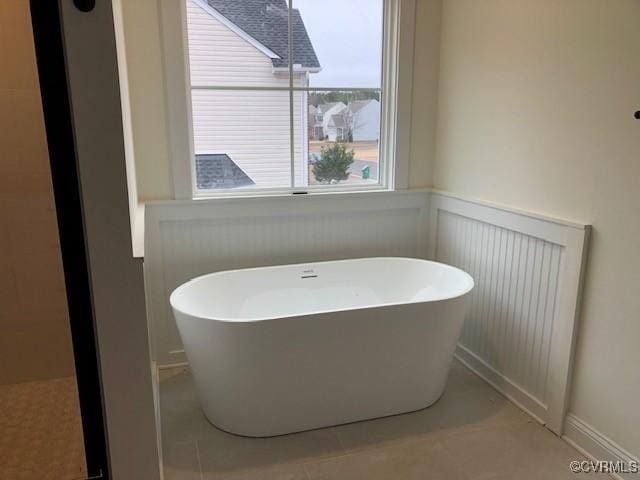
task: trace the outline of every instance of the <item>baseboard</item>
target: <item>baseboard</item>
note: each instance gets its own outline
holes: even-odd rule
[[[540,423],[545,425],[546,406],[533,397],[516,384],[488,364],[474,353],[461,344],[458,344],[455,355],[458,360],[488,383],[521,409],[527,413]]]
[[[158,362],[158,369],[160,370],[180,367],[187,366],[188,362],[185,351],[182,349],[178,350],[174,350],[169,352],[167,356]]]
[[[572,414],[566,414],[562,439],[591,460],[613,462],[621,462],[628,465],[632,461],[639,462],[639,460],[621,447],[612,440]],[[459,344],[454,355],[457,359],[519,407],[525,411],[542,424],[545,410],[543,405],[499,372],[494,369],[463,345]],[[638,474],[610,474],[614,478],[621,480],[638,480]]]
[[[158,366],[158,370],[165,370],[169,369],[185,367],[189,366],[189,363],[186,361],[182,361],[184,362],[179,362],[161,365]]]
[[[593,460],[613,462],[622,462],[628,464],[632,461],[638,462],[640,460],[635,457],[602,433],[598,431],[573,414],[569,413],[566,417],[563,439],[587,457]],[[628,474],[611,474],[612,477],[621,480],[638,480],[638,474],[626,473]]]
[[[163,455],[161,426],[160,409],[159,373],[159,369],[156,361],[151,361],[152,383],[155,414],[156,432],[156,439],[158,451],[160,480],[164,480]]]

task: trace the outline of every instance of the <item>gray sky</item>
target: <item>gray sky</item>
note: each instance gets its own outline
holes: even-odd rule
[[[322,68],[320,73],[310,75],[310,87],[358,87],[379,88],[381,84],[382,26],[382,0],[293,0],[293,8],[299,9]]]

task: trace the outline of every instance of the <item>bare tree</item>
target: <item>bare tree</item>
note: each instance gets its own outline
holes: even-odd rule
[[[364,126],[364,124],[361,113],[363,109],[357,109],[355,112],[352,107],[353,102],[351,102],[346,106],[348,107],[339,114],[343,117],[344,125],[343,139],[351,143],[353,142],[353,135],[356,129]]]

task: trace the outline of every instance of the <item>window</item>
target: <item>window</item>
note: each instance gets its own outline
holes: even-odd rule
[[[391,187],[394,173],[395,135],[398,0],[182,0],[186,36],[183,40],[186,61],[187,119],[187,141],[175,142],[174,157],[189,157],[189,167],[179,158],[174,158],[174,174],[184,177],[188,169],[191,195],[195,197],[239,193],[300,192],[387,189]],[[171,62],[173,46],[168,46],[166,8],[163,8],[165,55]],[[174,102],[170,80],[167,88],[169,105]],[[178,148],[190,145],[191,155]]]

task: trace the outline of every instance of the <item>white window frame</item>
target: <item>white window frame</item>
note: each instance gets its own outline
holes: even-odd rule
[[[165,97],[167,112],[167,136],[169,140],[174,194],[175,199],[193,199],[219,197],[276,195],[304,193],[317,194],[365,191],[399,190],[408,189],[410,145],[411,113],[413,86],[413,60],[416,0],[384,0],[383,53],[381,106],[381,132],[379,158],[379,180],[378,184],[314,185],[305,187],[269,188],[250,187],[227,190],[200,190],[196,188],[196,177],[194,156],[190,73],[188,61],[188,44],[185,0],[159,0],[160,7]],[[297,91],[304,90],[293,86],[293,77],[290,76],[290,86],[280,89],[290,92],[290,99]],[[308,90],[331,91],[331,87]],[[290,126],[294,129],[293,116],[290,113]],[[247,87],[248,90],[260,90],[260,87]],[[336,88],[332,90],[351,90],[348,88]],[[292,178],[293,174],[294,158],[292,154]],[[279,90],[268,86],[265,90]]]

